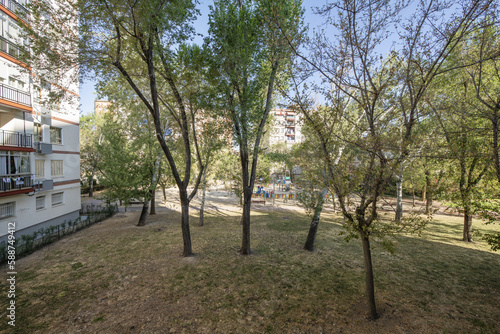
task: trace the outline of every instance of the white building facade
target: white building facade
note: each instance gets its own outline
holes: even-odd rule
[[[295,144],[303,141],[302,128],[302,123],[300,115],[291,110],[287,109],[276,109],[271,111],[273,118],[271,125],[271,129],[270,133],[269,142],[272,145],[283,143],[289,148]]]
[[[19,58],[19,49],[28,46],[18,35],[17,17],[29,24],[29,13],[23,5],[26,1],[0,0],[0,171],[0,242],[7,240],[8,223],[15,223],[16,236],[32,233],[46,227],[77,219],[79,215],[80,205],[80,178],[78,82],[72,83],[67,90],[69,98],[49,107],[40,105],[41,99],[49,93],[54,83],[41,83],[38,77]]]

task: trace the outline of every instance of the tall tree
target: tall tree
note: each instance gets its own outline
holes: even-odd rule
[[[99,172],[99,168],[102,161],[102,157],[98,149],[99,142],[101,138],[99,130],[98,130],[102,121],[102,117],[94,114],[80,116],[80,156],[81,172],[88,181],[89,191],[89,197],[93,197],[93,194],[95,179]]]
[[[413,14],[405,23],[397,20],[405,2],[342,0],[327,4],[318,12],[325,15],[336,36],[336,40],[329,40],[318,33],[311,55],[305,56],[296,50],[297,54],[314,70],[320,72],[328,86],[323,90],[333,112],[350,124],[362,117],[352,136],[345,137],[341,134],[333,134],[346,143],[346,149],[337,166],[327,150],[324,155],[330,178],[348,228],[354,236],[362,240],[366,280],[366,292],[372,318],[379,318],[376,306],[370,236],[375,233],[378,221],[377,203],[393,175],[414,148],[413,134],[422,117],[419,107],[430,84],[443,69],[443,62],[470,28],[477,17],[487,8],[491,1],[472,1],[464,4],[455,11],[450,20],[445,22],[439,19],[443,12],[448,9],[445,5],[431,0],[418,2]],[[380,46],[390,38],[397,38],[393,48],[400,50],[400,57],[382,54],[386,49]],[[407,96],[396,109],[390,102],[397,89],[400,96]],[[348,200],[353,191],[357,198],[354,211],[349,208]],[[399,40],[391,31],[395,23],[398,28]],[[352,104],[345,108],[347,98],[352,98]]]
[[[228,0],[219,0],[214,2],[214,7],[209,18],[209,36],[206,41],[212,53],[212,70],[218,85],[221,109],[226,111],[228,119],[232,122],[234,135],[240,158],[243,200],[242,226],[243,226],[241,254],[246,255],[250,254],[250,222],[251,200],[256,174],[262,135],[272,105],[275,83],[282,69],[289,62],[290,50],[281,32],[285,31],[295,46],[300,40],[302,13],[301,2],[297,0],[282,0],[278,1],[260,0],[255,1],[249,0],[236,1]]]
[[[156,136],[168,163],[178,189],[182,209],[181,224],[183,239],[183,256],[192,256],[192,249],[189,225],[189,203],[196,193],[202,176],[203,166],[198,152],[197,137],[193,133],[196,129],[189,109],[183,94],[183,87],[190,83],[181,80],[184,65],[179,58],[179,48],[194,32],[191,24],[196,15],[195,1],[177,1],[155,0],[149,1],[115,0],[93,1],[84,0],[76,2],[67,2],[58,7],[52,7],[45,1],[35,2],[32,7],[34,19],[28,29],[33,39],[33,60],[45,62],[47,68],[54,71],[58,68],[60,61],[78,65],[74,58],[68,59],[63,52],[59,52],[59,57],[39,57],[52,47],[54,31],[59,31],[74,44],[79,46],[80,71],[84,75],[96,74],[99,78],[111,78],[115,75],[121,76],[127,83],[152,116]],[[170,113],[173,120],[174,134],[182,138],[182,156],[177,160],[172,151],[172,144],[168,142],[163,131],[166,120],[162,118],[162,108]],[[66,27],[79,21],[80,36],[72,36],[64,32],[73,30]],[[199,174],[193,178],[192,168],[197,161]],[[51,18],[51,29],[42,29],[46,24],[47,18]],[[72,10],[61,11],[59,7],[67,7]]]

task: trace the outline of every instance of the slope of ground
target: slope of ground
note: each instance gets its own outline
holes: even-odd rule
[[[198,226],[196,209],[192,209],[191,228],[194,257],[181,258],[182,244],[179,207],[175,204],[175,190],[167,194],[167,204],[160,203],[156,215],[148,217],[147,227],[136,227],[140,207],[136,206],[103,222],[69,236],[18,261],[16,288],[16,326],[13,332],[24,333],[333,333],[492,333],[500,331],[497,321],[500,317],[500,254],[491,252],[483,242],[468,244],[461,242],[461,217],[437,215],[420,238],[412,235],[398,237],[396,253],[392,255],[379,246],[374,248],[376,296],[381,318],[375,321],[369,319],[364,293],[363,259],[359,239],[346,243],[340,235],[342,217],[330,209],[322,216],[315,250],[312,254],[301,249],[310,223],[302,210],[291,203],[276,205],[255,205],[252,217],[252,256],[244,257],[238,254],[241,238],[240,211],[235,198],[221,192],[211,192],[207,206],[205,226]],[[5,315],[7,297],[1,299],[2,319],[0,330],[10,330]],[[7,284],[3,279],[0,286],[2,297],[7,295]],[[499,227],[476,224],[477,228],[483,231]]]

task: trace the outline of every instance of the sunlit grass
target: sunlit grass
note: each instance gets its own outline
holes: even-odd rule
[[[491,251],[483,241],[470,244],[461,242],[461,217],[437,216],[420,237],[412,235],[398,237],[395,255],[374,244],[373,256],[377,303],[382,317],[375,322],[368,320],[364,291],[363,259],[359,239],[346,243],[340,235],[342,218],[334,212],[324,212],[316,241],[316,251],[312,253],[302,250],[309,224],[309,218],[297,211],[277,210],[254,212],[252,216],[252,256],[240,257],[241,229],[238,211],[223,210],[209,212],[205,217],[205,227],[197,226],[197,218],[193,215],[191,229],[194,257],[181,258],[182,240],[177,212],[160,213],[149,217],[149,224],[142,228],[133,226],[138,213],[120,214],[112,219],[68,237],[18,262],[17,333],[66,333],[78,331],[92,333],[158,332],[191,333],[321,333],[349,332],[354,333],[475,333],[494,333],[500,331],[496,320],[500,318],[500,255]],[[476,229],[499,230],[499,225],[483,225],[475,221]],[[3,281],[1,294],[6,295],[6,286]],[[3,320],[0,329],[8,328]]]

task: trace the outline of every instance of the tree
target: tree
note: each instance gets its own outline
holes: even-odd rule
[[[443,63],[459,42],[470,29],[475,19],[487,8],[491,1],[473,1],[464,5],[448,22],[437,24],[439,15],[447,8],[432,1],[420,2],[409,20],[402,24],[397,20],[404,3],[383,1],[353,1],[347,0],[330,3],[318,12],[327,16],[327,22],[336,33],[336,40],[325,40],[325,36],[318,34],[311,55],[305,56],[294,49],[310,69],[319,72],[328,86],[317,91],[324,92],[332,113],[350,125],[362,118],[350,135],[322,133],[322,143],[327,142],[330,136],[336,136],[347,145],[337,165],[324,144],[324,157],[331,182],[341,208],[350,237],[356,237],[362,240],[366,282],[366,293],[372,318],[379,318],[376,307],[370,237],[376,234],[379,223],[377,203],[396,171],[415,148],[413,138],[414,128],[418,126],[422,118],[420,107],[426,92],[435,77],[443,71]],[[398,40],[393,46],[400,49],[399,56],[390,52],[386,57],[380,52],[381,44],[391,36],[390,28],[395,24],[400,27]],[[348,200],[352,192],[356,194],[355,210],[350,210]],[[393,96],[403,96],[397,108],[390,101]]]
[[[326,196],[329,190],[329,184],[326,170],[323,163],[321,146],[318,140],[309,134],[314,134],[314,131],[310,131],[306,126],[302,128],[305,135],[305,141],[299,144],[298,148],[294,152],[295,162],[301,168],[302,172],[301,178],[295,182],[301,188],[298,197],[298,201],[304,208],[307,214],[311,217],[311,221],[307,237],[304,246],[304,250],[313,251],[320,220],[320,216],[324,206]]]
[[[432,107],[443,138],[448,160],[447,180],[452,180],[450,189],[457,189],[450,192],[448,197],[457,204],[463,210],[464,222],[462,241],[472,242],[472,218],[477,208],[474,203],[478,198],[478,187],[491,165],[491,146],[489,138],[485,130],[487,120],[479,116],[481,109],[471,102],[474,98],[473,93],[473,85],[466,71],[457,68],[438,80],[434,89],[435,98],[427,103]],[[461,54],[463,54],[462,50],[458,50],[447,61],[454,63],[458,62]]]
[[[99,142],[101,138],[98,129],[103,119],[95,114],[80,116],[80,158],[81,172],[88,181],[89,189],[89,197],[93,197],[94,182],[100,166],[102,159],[101,155],[98,149]]]
[[[230,131],[227,126],[227,124],[222,117],[206,117],[206,113],[200,110],[203,121],[199,133],[200,139],[199,137],[201,155],[204,162],[203,178],[201,183],[202,193],[201,203],[199,213],[199,225],[204,226],[204,212],[207,184],[207,175],[210,165],[210,169],[217,155],[227,144],[227,135]]]
[[[235,2],[228,0],[219,0],[214,2],[214,7],[209,18],[209,37],[205,40],[212,53],[212,71],[218,89],[221,108],[231,122],[236,144],[239,150],[243,199],[242,227],[243,225],[241,255],[250,255],[250,220],[251,200],[256,174],[262,136],[272,104],[275,83],[283,67],[287,64],[290,54],[290,49],[282,37],[281,31],[285,31],[292,38],[294,45],[300,41],[300,27],[302,12],[300,1],[292,0],[269,1],[265,0],[253,1],[247,0]]]
[[[201,179],[203,167],[199,154],[195,131],[195,125],[192,121],[191,113],[183,96],[183,86],[190,84],[181,80],[181,75],[184,69],[183,64],[179,60],[179,48],[194,32],[190,25],[196,12],[193,1],[167,1],[163,0],[143,1],[127,1],[107,0],[98,2],[83,0],[75,3],[64,3],[74,11],[62,12],[42,1],[33,6],[35,19],[32,23],[33,30],[38,31],[44,17],[53,17],[57,23],[40,35],[35,35],[33,51],[50,49],[51,38],[53,30],[65,32],[68,21],[66,15],[79,14],[80,36],[73,36],[72,42],[79,45],[80,70],[87,75],[95,73],[101,78],[112,78],[117,74],[126,81],[151,115],[156,137],[168,162],[177,186],[182,209],[181,226],[183,237],[183,256],[192,256],[192,249],[189,225],[189,203],[196,193]],[[165,121],[162,117],[161,109],[168,110],[173,120],[174,134],[182,138],[182,159],[175,159],[171,144],[166,140],[164,131]],[[199,172],[197,177],[192,178],[193,156],[198,163]],[[47,64],[57,63],[48,58]]]
[[[162,156],[155,138],[154,129],[150,123],[143,107],[135,101],[123,101],[116,101],[105,116],[105,122],[99,127],[100,141],[96,148],[100,153],[102,160],[100,166],[102,184],[106,186],[104,194],[108,201],[120,200],[128,206],[131,200],[138,199],[143,202],[143,208],[136,226],[145,226],[150,201],[153,200],[153,194],[157,183],[160,160]]]
[[[48,1],[43,0],[31,3],[30,8],[34,18],[26,28],[26,36],[30,36],[32,52],[28,62],[43,70],[42,77],[60,73],[67,69],[79,68],[82,76],[97,76],[102,79],[112,79],[117,75],[124,79],[151,115],[157,139],[167,160],[179,191],[179,198],[182,206],[181,225],[184,246],[183,256],[192,256],[192,250],[189,226],[189,203],[196,193],[202,175],[203,167],[198,152],[194,125],[182,93],[182,86],[189,84],[180,80],[180,75],[184,69],[179,59],[179,48],[194,32],[190,24],[194,19],[196,11],[194,1],[167,1],[163,0],[143,1],[120,1],[116,0],[64,2],[52,7]],[[174,133],[182,138],[182,159],[175,159],[171,147],[163,132],[165,121],[162,117],[161,109],[166,109],[174,120],[175,129]],[[200,171],[197,177],[192,178],[193,150]],[[79,25],[79,35],[71,34],[77,24]],[[64,94],[62,88],[59,93]],[[54,36],[64,37],[59,39]]]

